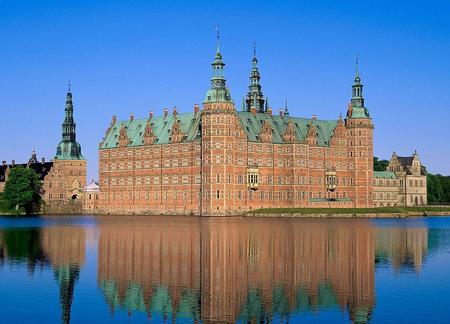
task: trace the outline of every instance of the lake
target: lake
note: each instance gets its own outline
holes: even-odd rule
[[[348,323],[450,323],[450,236],[450,217],[437,217],[398,219],[274,219],[152,217],[140,216],[10,218],[0,217],[0,323],[111,323],[171,322],[186,323],[235,322]]]

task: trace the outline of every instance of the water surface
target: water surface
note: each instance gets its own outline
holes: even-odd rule
[[[450,323],[450,217],[373,220],[333,220],[148,217],[125,217],[74,217],[0,218],[0,323],[107,323],[174,322],[183,323],[236,322],[367,323]]]

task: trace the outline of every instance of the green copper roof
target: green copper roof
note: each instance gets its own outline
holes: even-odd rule
[[[374,171],[374,178],[385,179],[397,179],[397,177],[395,173],[390,171]]]
[[[70,141],[66,141],[62,140],[59,144],[57,148],[57,152],[55,158],[55,159],[64,160],[83,160],[85,159],[81,153],[81,147],[79,143],[77,142]]]
[[[200,114],[194,115],[194,113],[182,113],[175,116],[171,114],[166,117],[161,116],[152,118],[150,121],[150,125],[156,138],[155,144],[166,144],[170,143],[170,137],[173,124],[177,120],[179,121],[182,132],[186,135],[182,142],[188,142],[195,141],[200,136],[199,132]],[[138,146],[143,145],[143,138],[144,132],[148,119],[136,119],[132,121],[128,120],[117,122],[110,128],[104,140],[100,145],[100,149],[104,149],[113,148],[118,146],[119,133],[123,124],[126,129],[127,135],[130,141],[128,146]]]
[[[308,123],[312,123],[316,127],[318,144],[320,146],[328,146],[330,138],[331,138],[333,131],[337,124],[337,120],[323,120],[303,118],[293,117],[282,117],[278,115],[270,115],[266,113],[257,113],[254,115],[250,112],[242,112],[237,112],[237,113],[241,121],[244,130],[247,134],[249,141],[260,142],[259,135],[261,132],[264,121],[267,121],[270,125],[273,131],[273,143],[283,143],[282,137],[285,132],[289,120],[292,120],[295,127],[297,139],[300,141],[305,140],[308,128]]]
[[[301,141],[305,140],[308,128],[308,124],[312,123],[316,129],[318,144],[320,146],[328,146],[330,139],[337,124],[337,120],[323,120],[292,117],[283,117],[276,115],[271,116],[266,113],[257,113],[254,115],[249,112],[236,112],[247,135],[248,140],[252,142],[260,142],[259,135],[261,132],[264,121],[267,121],[273,130],[273,143],[283,143],[282,137],[286,130],[288,122],[291,119],[296,131],[297,140]],[[172,127],[175,121],[178,120],[182,131],[185,135],[183,142],[191,142],[199,139],[200,136],[199,127],[201,119],[200,113],[196,115],[193,113],[182,113],[175,116],[171,114],[166,117],[162,116],[151,118],[150,125],[156,138],[155,144],[169,144]],[[135,119],[132,121],[128,120],[122,121],[118,121],[110,127],[103,141],[100,146],[100,149],[105,149],[118,147],[120,129],[124,124],[129,141],[128,146],[139,146],[143,145],[143,140],[144,132],[148,119]]]
[[[224,76],[224,67],[225,65],[222,60],[222,56],[220,52],[219,45],[219,36],[218,38],[216,55],[212,65],[213,71],[213,75],[211,79],[211,88],[207,92],[206,97],[204,101],[205,103],[218,102],[232,102],[230,92],[226,85],[226,80]]]
[[[66,96],[65,117],[64,121],[62,125],[62,139],[57,148],[55,159],[64,160],[85,160],[81,153],[81,148],[80,144],[76,140],[76,124],[73,117],[73,107],[72,94],[70,91],[70,84],[69,86],[69,90]]]
[[[364,107],[352,107],[352,113],[350,117],[353,118],[370,118],[370,115],[368,109]]]

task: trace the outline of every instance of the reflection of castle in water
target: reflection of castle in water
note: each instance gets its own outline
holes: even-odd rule
[[[330,221],[250,219],[194,218],[155,218],[147,219],[140,218],[114,219],[114,224],[99,218],[98,265],[98,283],[111,310],[120,309],[131,313],[136,311],[145,312],[150,316],[157,314],[168,319],[180,317],[209,322],[215,321],[232,322],[237,320],[266,322],[281,319],[288,319],[294,313],[337,308],[348,312],[352,321],[365,323],[369,320],[375,304],[374,271],[376,263],[391,262],[395,269],[404,268],[420,270],[424,257],[431,245],[427,227],[378,228],[365,221]],[[80,267],[84,264],[87,233],[85,228],[72,226],[54,226],[41,229],[35,228],[6,229],[0,232],[0,264],[26,263],[28,269],[34,271],[36,265],[51,265],[58,283],[63,323],[69,322],[75,286],[80,274]]]
[[[150,316],[156,312],[168,317],[188,317],[205,321],[223,321],[232,322],[238,319],[265,321],[277,316],[287,318],[290,313],[339,307],[343,310],[348,309],[352,320],[364,322],[368,320],[374,306],[374,283],[375,231],[367,222],[341,222],[329,223],[289,221],[210,219],[167,220],[161,219],[124,225],[100,224],[98,281],[112,310],[117,307],[131,311],[135,310],[147,312]]]
[[[410,228],[398,227],[391,228],[381,228],[377,230],[376,259],[378,263],[391,262],[394,269],[397,271],[401,268],[412,269],[419,273],[428,249],[428,230],[425,226],[421,228],[417,227]]]

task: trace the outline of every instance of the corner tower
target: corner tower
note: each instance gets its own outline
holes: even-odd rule
[[[235,133],[238,126],[238,119],[233,101],[226,85],[226,80],[224,76],[224,69],[225,65],[222,60],[222,55],[220,51],[220,42],[219,33],[217,33],[217,45],[215,57],[212,65],[213,74],[211,80],[211,86],[206,95],[203,105],[201,120],[201,153],[202,157],[201,178],[201,199],[199,209],[200,215],[223,215],[231,212],[234,208],[234,200],[232,196],[234,192],[233,182],[235,170],[234,161],[235,150],[236,144]]]
[[[348,156],[353,175],[352,179],[353,195],[352,199],[355,207],[373,207],[373,130],[374,126],[370,117],[369,112],[365,105],[363,94],[363,87],[359,73],[358,58],[356,58],[356,68],[354,82],[352,86],[352,96],[347,113],[346,124],[348,139]]]

